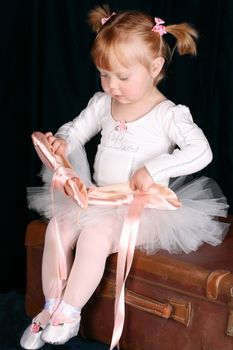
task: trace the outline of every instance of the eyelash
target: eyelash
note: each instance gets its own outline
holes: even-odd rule
[[[108,75],[103,73],[99,73],[101,79],[102,78],[107,78],[108,76]],[[125,78],[121,77],[123,78],[118,77],[119,80],[124,81],[128,80],[130,78],[127,77],[123,77]]]
[[[107,78],[107,75],[103,74],[100,73],[100,78]],[[118,78],[119,80],[124,81],[128,80],[128,77],[123,77],[125,78]]]

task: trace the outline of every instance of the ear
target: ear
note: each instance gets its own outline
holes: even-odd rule
[[[157,78],[157,77],[162,69],[165,61],[164,58],[159,56],[160,57],[156,57],[152,62],[151,67],[151,74],[153,78]]]

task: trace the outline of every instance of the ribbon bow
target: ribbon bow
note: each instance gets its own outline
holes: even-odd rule
[[[162,36],[167,33],[164,25],[162,25],[166,22],[165,21],[159,18],[155,17],[154,19],[156,24],[153,26],[152,31],[159,33],[160,36]]]
[[[120,339],[124,325],[125,305],[124,299],[125,289],[125,283],[132,264],[140,220],[144,208],[155,208],[159,210],[175,210],[179,208],[181,204],[175,193],[167,187],[158,184],[154,184],[147,192],[133,191],[130,187],[128,183],[118,184],[109,186],[97,187],[94,186],[87,189],[73,169],[67,159],[59,157],[54,154],[51,146],[44,135],[39,132],[32,133],[32,140],[39,157],[42,161],[49,169],[54,171],[52,183],[52,195],[54,187],[70,197],[76,204],[84,209],[89,205],[108,205],[113,206],[128,205],[128,210],[124,220],[123,226],[120,238],[116,274],[115,320],[110,350],[112,350],[118,343]],[[67,275],[66,262],[57,224],[56,225],[55,235],[58,254],[58,261],[61,281],[67,279]]]
[[[105,17],[101,18],[101,24],[104,25],[112,16],[116,15],[116,14],[114,11],[109,17]]]

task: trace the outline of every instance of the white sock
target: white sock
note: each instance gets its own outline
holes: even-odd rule
[[[42,325],[43,325],[47,324],[51,316],[57,307],[59,303],[59,299],[45,298],[45,302],[43,310],[36,316],[33,320],[34,323],[38,323]]]
[[[51,320],[51,324],[55,326],[60,325],[64,323],[71,323],[77,320],[78,319],[80,319],[81,309],[80,307],[75,307],[67,303],[62,300],[55,312],[53,314]]]

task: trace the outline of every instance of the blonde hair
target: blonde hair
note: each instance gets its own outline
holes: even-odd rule
[[[97,67],[108,70],[112,69],[112,54],[114,54],[117,60],[123,65],[128,67],[135,58],[143,64],[148,67],[152,59],[160,56],[164,58],[165,64],[156,80],[156,84],[164,77],[166,64],[170,63],[175,48],[181,56],[182,55],[189,54],[196,55],[196,44],[195,40],[198,36],[197,31],[187,23],[168,25],[165,28],[166,32],[172,35],[176,41],[175,47],[171,49],[165,38],[167,34],[162,36],[157,32],[151,31],[155,23],[154,18],[148,14],[137,11],[124,11],[112,14],[108,4],[96,7],[89,12],[88,21],[93,31],[97,32],[97,35],[92,46],[91,53],[94,63]],[[129,50],[125,52],[128,43],[136,38],[140,39],[147,47],[151,56],[140,51],[136,53],[136,57],[129,54]],[[103,19],[106,19],[103,25]]]

